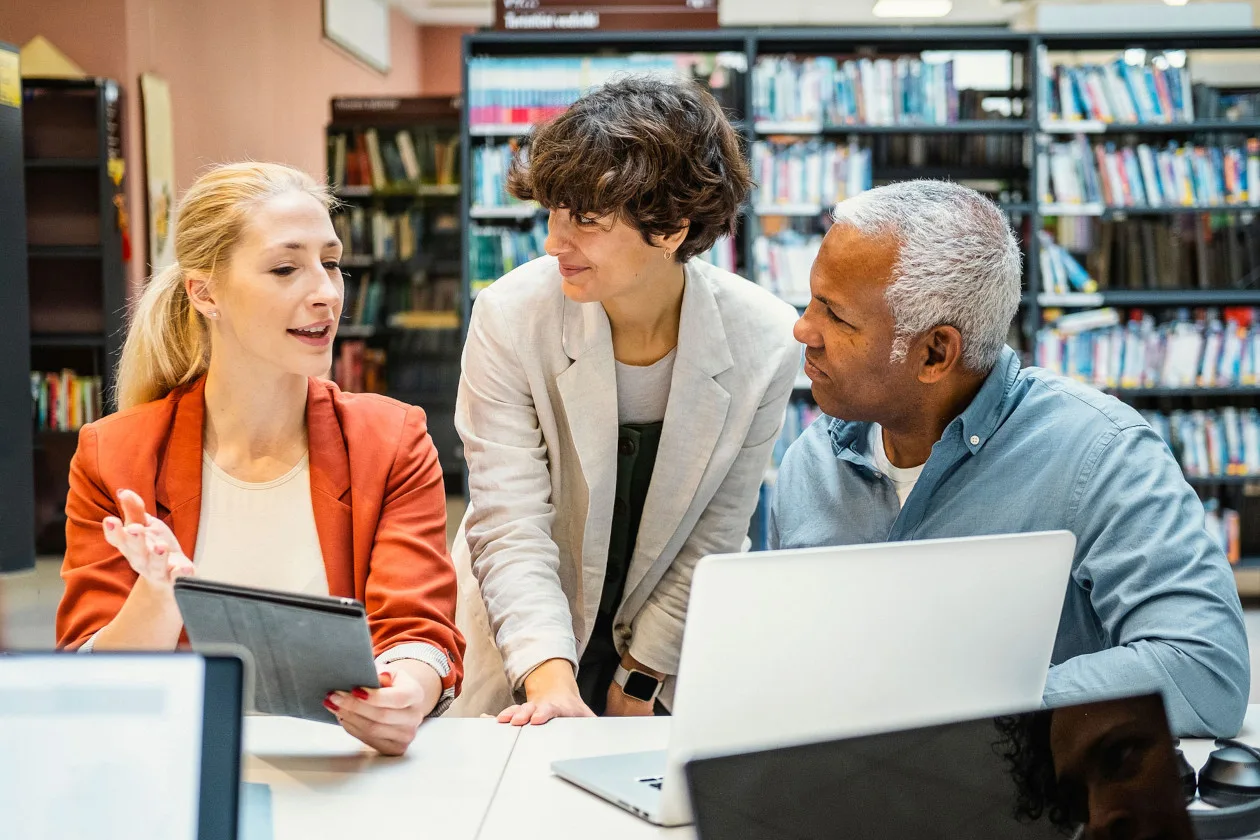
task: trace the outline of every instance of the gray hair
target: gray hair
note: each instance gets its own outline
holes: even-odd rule
[[[947,181],[911,180],[871,189],[837,204],[832,212],[837,223],[848,223],[865,235],[893,235],[899,244],[899,252],[885,296],[893,315],[896,330],[891,361],[904,360],[910,340],[941,324],[956,327],[963,337],[963,365],[975,372],[988,372],[997,362],[1021,297],[1021,256],[1017,241],[1002,211],[995,204],[971,188]]]

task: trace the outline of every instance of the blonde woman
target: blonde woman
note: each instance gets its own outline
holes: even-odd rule
[[[356,598],[365,603],[383,688],[335,693],[325,701],[347,731],[385,754],[403,753],[423,718],[446,709],[460,684],[463,642],[454,625],[456,578],[445,548],[445,501],[440,467],[422,410],[377,395],[344,393],[320,376],[328,370],[343,297],[339,243],[329,217],[330,195],[305,174],[281,165],[248,163],[216,167],[200,177],[182,199],[175,234],[176,264],[153,277],[138,305],[124,347],[118,379],[119,412],[83,428],[71,467],[63,596],[57,619],[58,646],[82,649],[173,649],[184,638],[172,581],[183,574],[276,589]]]

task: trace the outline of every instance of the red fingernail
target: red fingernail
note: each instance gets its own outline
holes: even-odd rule
[[[326,698],[323,702],[323,705],[330,711],[335,713],[339,711],[339,707],[329,699]]]
[[[368,692],[362,687],[355,687],[352,692],[353,696],[361,700],[368,700],[369,696]]]

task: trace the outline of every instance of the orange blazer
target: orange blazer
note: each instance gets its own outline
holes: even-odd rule
[[[308,387],[307,416],[310,479],[314,516],[331,594],[364,602],[376,655],[403,642],[426,642],[446,652],[453,668],[443,687],[459,687],[465,643],[455,626],[456,576],[446,548],[446,513],[442,474],[423,410],[378,395],[342,393],[332,382],[311,378]],[[62,570],[66,588],[57,613],[57,645],[75,649],[115,617],[137,577],[123,556],[104,540],[102,522],[107,515],[120,516],[115,491],[131,488],[145,500],[146,509],[167,523],[190,560],[196,543],[201,505],[204,402],[204,377],[160,399],[101,419],[82,428],[71,467],[67,506],[67,549]]]

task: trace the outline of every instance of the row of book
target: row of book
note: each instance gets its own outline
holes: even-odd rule
[[[1172,449],[1186,475],[1193,477],[1260,476],[1260,411],[1255,408],[1239,408],[1230,406],[1215,410],[1180,410],[1165,414],[1161,412],[1142,412],[1144,418]]]
[[[401,129],[397,130],[369,128],[329,134],[329,180],[335,190],[350,187],[369,187],[377,191],[411,188],[422,184],[437,185],[458,185],[459,134],[449,131],[441,132],[432,128]]]
[[[488,126],[518,127],[523,130],[556,117],[590,89],[625,75],[651,75],[674,79],[693,79],[705,84],[724,107],[741,111],[747,60],[743,53],[636,53],[617,56],[499,58],[475,57],[468,60],[467,102],[469,125],[474,128]]]
[[[873,166],[877,174],[887,168],[905,170],[904,174],[897,174],[897,180],[921,177],[951,177],[955,180],[1016,180],[1027,183],[1031,159],[1031,143],[1021,134],[968,133],[934,135],[912,134],[885,134],[862,138],[863,146],[871,149]],[[946,170],[942,173],[921,173],[913,171],[920,166]],[[961,170],[965,173],[957,177],[952,170]]]
[[[1054,294],[1066,294],[1072,292],[1092,293],[1097,290],[1098,284],[1066,248],[1057,243],[1049,231],[1044,230],[1039,232],[1040,244],[1039,263],[1042,292]]]
[[[787,204],[827,207],[870,188],[872,181],[870,150],[861,148],[854,142],[846,145],[812,139],[805,142],[780,143],[759,141],[753,144],[751,158],[752,175],[757,186],[754,196],[754,204],[758,209]]]
[[[510,194],[506,187],[507,174],[513,159],[520,151],[519,143],[514,140],[506,143],[498,144],[489,143],[475,146],[473,150],[473,183],[472,202],[474,207],[497,207],[516,206],[524,203]]]
[[[1220,547],[1231,564],[1237,564],[1242,560],[1241,539],[1241,521],[1239,513],[1235,510],[1223,507],[1218,499],[1210,498],[1204,500],[1205,528],[1211,537]]]
[[[1072,121],[1091,120],[1109,123],[1184,123],[1196,120],[1189,68],[1173,66],[1160,54],[1150,64],[1132,64],[1119,57],[1106,64],[1056,65],[1048,75],[1043,75],[1042,103],[1047,119]]]
[[[470,256],[471,287],[473,294],[515,268],[545,253],[546,223],[540,218],[536,218],[528,230],[508,228],[480,227],[472,230],[469,238]]]
[[[944,125],[964,119],[984,119],[979,97],[957,89],[954,82],[954,60],[929,61],[919,57],[839,59],[827,56],[798,59],[790,56],[764,56],[758,59],[753,70],[753,112],[755,121],[809,124],[830,127],[861,125]]]
[[[1183,311],[1177,319],[1159,324],[1151,314],[1137,311],[1123,324],[1114,309],[1097,309],[1065,316],[1036,333],[1035,363],[1042,367],[1102,388],[1140,389],[1145,388],[1244,387],[1256,386],[1260,372],[1260,330],[1254,309],[1225,309],[1223,318],[1211,309],[1193,321]]]
[[[334,356],[331,377],[342,391],[361,393],[387,393],[386,351],[381,348],[369,347],[363,340],[347,340],[341,342],[337,352]]]
[[[793,401],[788,404],[783,427],[772,451],[772,466],[776,468],[781,464],[788,448],[815,420],[822,416],[822,412],[815,404],[805,401]]]
[[[716,240],[713,246],[707,251],[697,256],[698,259],[708,262],[724,270],[734,273],[739,273],[739,262],[736,244],[733,238],[728,236],[723,236]]]
[[[417,271],[407,275],[387,278],[367,271],[346,281],[344,298],[345,302],[341,324],[348,326],[386,326],[406,328],[425,328],[441,322],[427,316],[456,312],[459,307],[459,281],[455,278],[431,280],[424,272]]]
[[[424,229],[424,213],[416,209],[391,214],[380,208],[370,209],[353,204],[332,215],[334,228],[343,246],[342,263],[366,256],[377,261],[411,261],[418,252]]]
[[[792,229],[786,229],[772,236],[759,235],[754,241],[753,252],[753,276],[757,283],[788,302],[799,305],[810,299],[809,279],[813,262],[822,246],[822,233],[805,233]]]
[[[1098,203],[1116,207],[1209,206],[1236,205],[1260,206],[1260,139],[1248,138],[1245,148],[1234,146],[1201,146],[1171,142],[1162,148],[1144,144],[1120,147],[1110,142],[1090,145],[1082,136],[1070,142],[1049,144],[1039,186],[1045,201],[1064,204]]]
[[[1100,290],[1123,289],[1230,289],[1255,288],[1260,277],[1260,213],[1253,217],[1230,213],[1115,220],[1063,216],[1052,224],[1059,243],[1083,259],[1085,268]]]
[[[48,431],[73,431],[88,423],[93,422],[102,416],[102,379],[98,376],[82,376],[69,369],[64,369],[58,372],[31,372],[30,381],[32,404],[32,418],[35,430]]]

